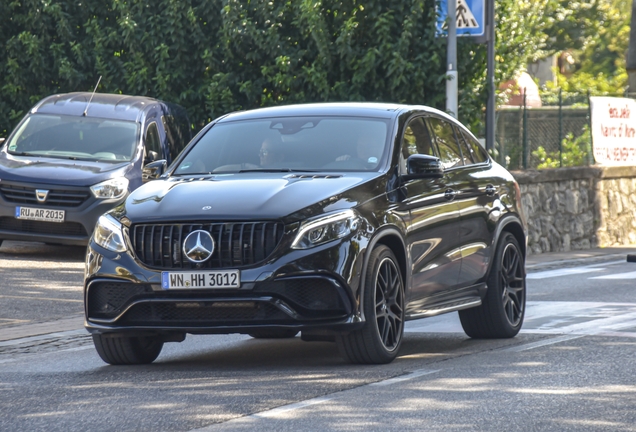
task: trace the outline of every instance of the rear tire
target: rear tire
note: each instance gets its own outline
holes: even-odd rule
[[[103,361],[112,365],[121,365],[148,364],[153,362],[159,355],[162,349],[164,342],[160,337],[156,336],[133,337],[125,336],[109,336],[98,334],[93,334],[93,340],[96,350]]]
[[[291,330],[283,329],[285,330],[271,329],[262,329],[264,330],[259,330],[249,333],[249,336],[256,339],[281,339],[294,338],[298,333],[298,331],[290,329]]]
[[[396,358],[402,342],[404,326],[404,288],[403,281],[395,254],[386,246],[380,245],[371,252],[362,293],[365,324],[360,330],[337,336],[336,341],[340,352],[343,357],[352,363],[369,364],[382,364],[391,362]]]
[[[525,312],[526,294],[525,271],[525,260],[516,238],[510,233],[504,232],[499,240],[491,272],[488,278],[486,295],[481,306],[474,308],[459,311],[460,320],[465,333],[472,338],[510,338],[516,336],[522,327]]]

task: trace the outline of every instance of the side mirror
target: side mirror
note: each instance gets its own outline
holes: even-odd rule
[[[416,154],[408,157],[406,162],[407,174],[402,177],[405,180],[435,178],[442,178],[444,169],[439,158],[433,156],[421,154]]]
[[[144,163],[147,164],[158,160],[159,158],[159,156],[157,152],[153,151],[148,151],[145,158]]]
[[[158,160],[149,163],[145,165],[142,169],[142,181],[144,182],[156,179],[162,175],[167,169],[167,160]]]

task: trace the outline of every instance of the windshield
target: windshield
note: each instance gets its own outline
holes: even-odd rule
[[[344,117],[284,117],[220,123],[214,126],[196,143],[176,169],[175,174],[228,173],[257,171],[377,171],[388,154],[387,146],[389,123],[388,119]]]
[[[136,122],[95,118],[45,114],[32,114],[23,122],[7,144],[8,152],[13,155],[30,156],[41,156],[71,159],[107,161],[130,161],[134,154],[138,140],[139,127]]]

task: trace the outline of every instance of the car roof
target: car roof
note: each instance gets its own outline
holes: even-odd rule
[[[73,92],[75,93],[57,94],[48,97],[42,100],[32,108],[31,113],[37,113],[60,114],[74,116],[83,116],[88,104],[88,109],[86,113],[86,117],[93,118],[103,118],[138,121],[143,113],[150,105],[163,103],[153,98],[142,96],[134,96],[115,94],[95,93],[94,95],[90,92]]]
[[[365,102],[330,102],[326,103],[318,103],[286,105],[242,111],[230,113],[216,120],[220,122],[277,117],[316,116],[336,115],[340,116],[390,118],[394,118],[402,114],[416,111],[439,115],[456,123],[456,120],[447,114],[434,108],[422,105],[414,105],[391,103]]]

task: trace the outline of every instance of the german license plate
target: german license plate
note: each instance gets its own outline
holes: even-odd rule
[[[164,290],[177,289],[202,289],[209,288],[213,289],[234,288],[240,288],[240,270],[218,270],[216,271],[202,271],[180,272],[162,272],[162,287]]]
[[[59,223],[64,222],[65,216],[65,210],[54,210],[38,208],[24,207],[18,206],[15,210],[15,217],[18,219],[51,222],[57,222]]]

